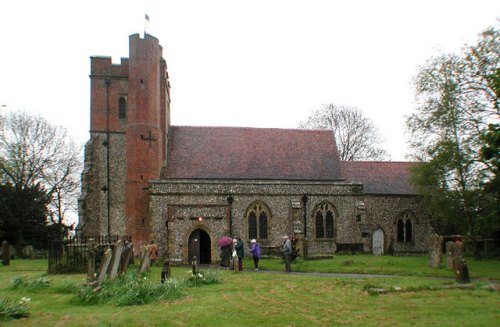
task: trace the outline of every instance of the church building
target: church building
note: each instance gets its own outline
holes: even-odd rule
[[[110,57],[91,57],[91,78],[90,138],[85,147],[85,164],[82,176],[82,193],[79,200],[80,232],[84,235],[113,235],[130,236],[136,247],[147,244],[153,239],[158,245],[160,254],[187,264],[195,255],[201,263],[218,263],[220,251],[216,242],[223,236],[241,237],[246,244],[254,238],[260,243],[264,253],[272,252],[281,246],[283,234],[296,240],[300,255],[312,257],[343,252],[357,252],[379,254],[390,252],[407,254],[427,251],[426,239],[432,230],[420,200],[409,183],[409,162],[341,162],[332,130],[322,130],[196,126],[171,126],[170,121],[170,86],[167,68],[158,39],[149,34],[129,36],[129,58],[122,58],[120,65],[113,64]]]

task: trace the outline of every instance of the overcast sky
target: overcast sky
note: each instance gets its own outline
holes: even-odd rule
[[[474,42],[481,31],[498,23],[500,15],[500,1],[480,0],[456,1],[290,1],[257,0],[249,1],[188,1],[117,1],[101,0],[97,1],[12,0],[0,2],[0,25],[2,33],[0,53],[0,106],[0,110],[22,110],[39,114],[54,124],[66,127],[76,140],[83,143],[89,138],[90,56],[112,56],[117,63],[120,57],[128,57],[128,35],[145,32],[144,13],[151,17],[146,31],[158,38],[164,49],[172,87],[172,125],[199,125],[295,128],[314,110],[327,103],[359,107],[376,124],[386,141],[384,145],[394,160],[404,160],[407,150],[404,131],[404,117],[414,110],[414,94],[410,83],[419,66],[438,51],[459,52],[464,44]]]

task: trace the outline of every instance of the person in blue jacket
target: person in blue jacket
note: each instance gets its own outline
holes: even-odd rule
[[[261,256],[260,246],[259,245],[256,240],[257,239],[252,239],[251,241],[251,245],[250,252],[252,255],[252,256],[254,263],[254,267],[257,272],[259,269],[259,260]]]

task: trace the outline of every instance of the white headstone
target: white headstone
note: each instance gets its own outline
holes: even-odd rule
[[[380,228],[376,230],[375,231],[372,236],[372,250],[374,255],[380,255],[384,254],[384,234],[383,232]]]

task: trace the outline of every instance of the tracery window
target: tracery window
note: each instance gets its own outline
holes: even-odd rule
[[[315,221],[315,234],[316,238],[334,238],[334,225],[335,221],[336,213],[335,207],[331,204],[327,202],[322,202],[324,203],[319,204],[316,209],[314,213]]]
[[[413,242],[414,236],[413,225],[414,227],[414,216],[409,212],[404,212],[397,220],[396,226],[397,230],[397,242],[404,243],[408,243]]]
[[[270,216],[271,216],[269,208],[263,203],[259,201],[257,201],[250,206],[247,210],[248,232],[248,239],[268,239],[268,228]]]
[[[126,100],[124,97],[120,97],[118,102],[119,106],[118,115],[119,119],[122,119],[126,118],[126,114],[127,106]]]

